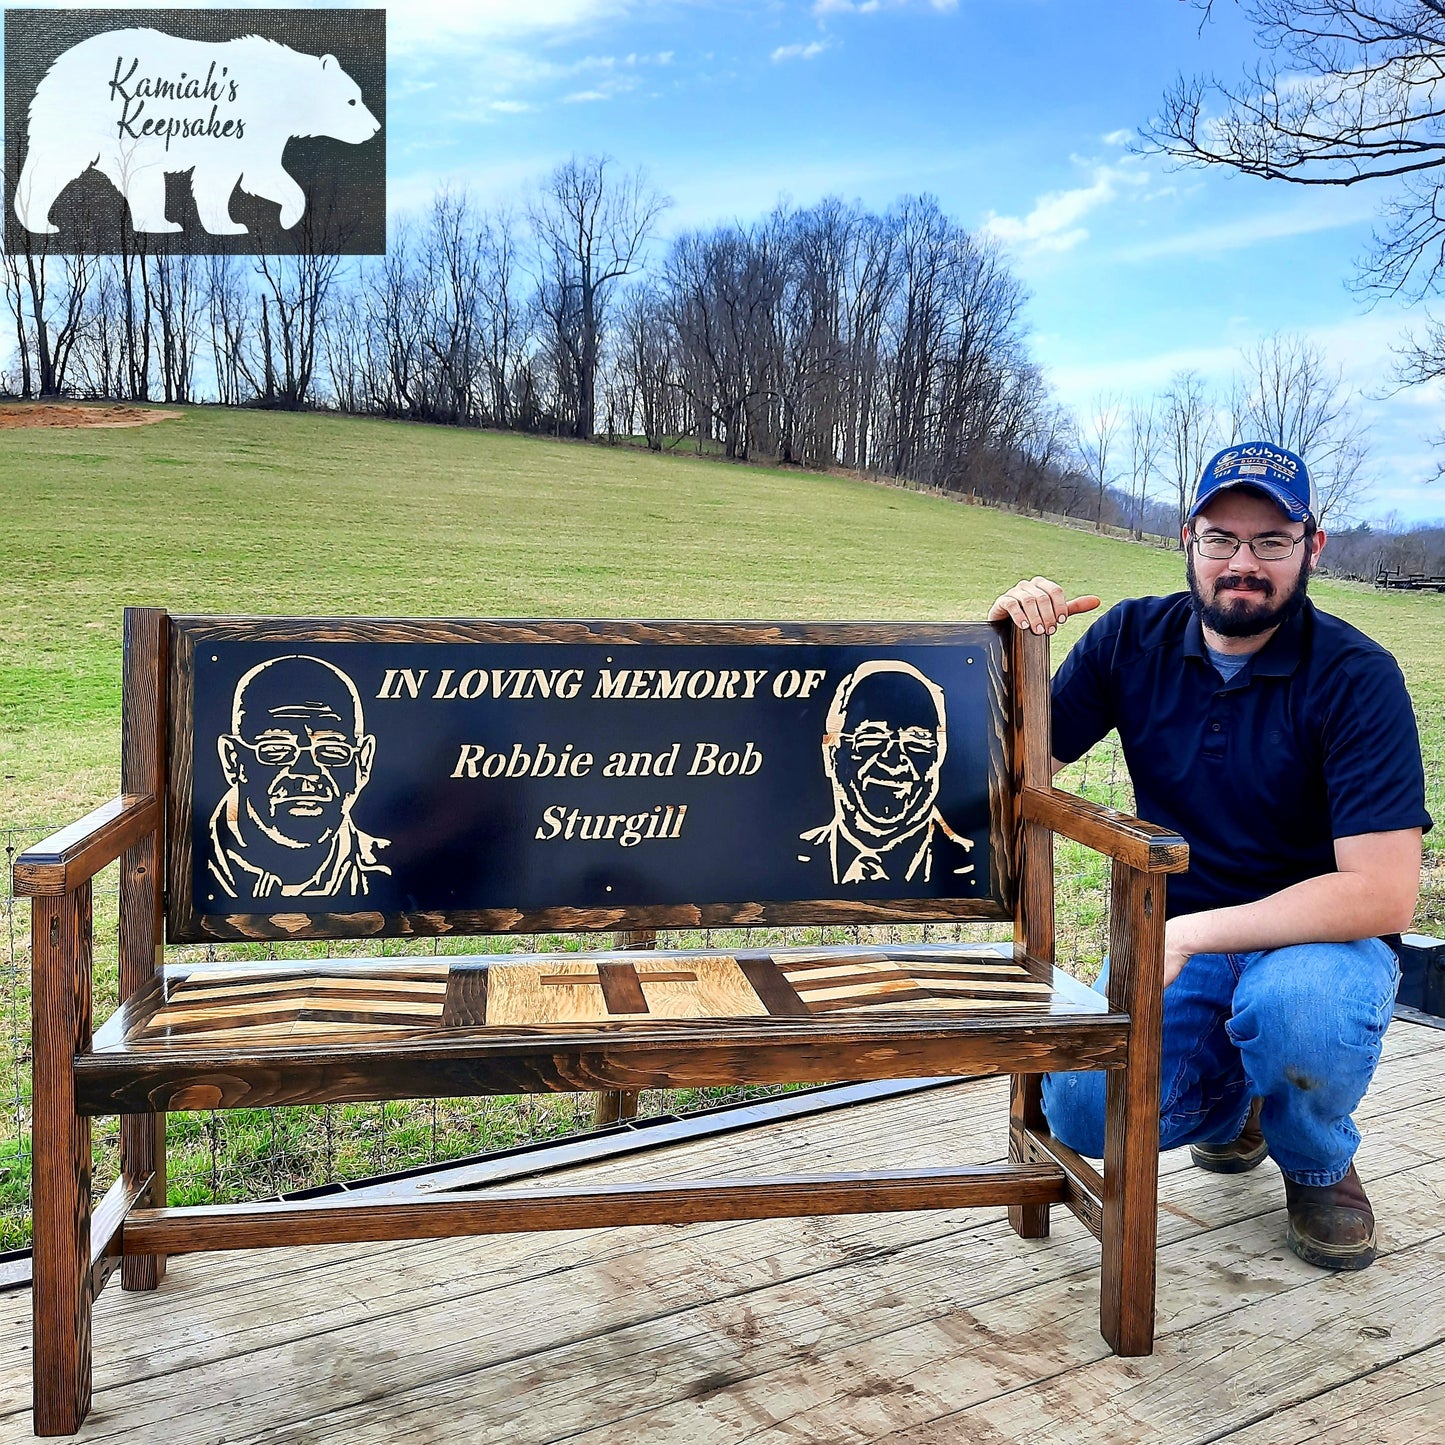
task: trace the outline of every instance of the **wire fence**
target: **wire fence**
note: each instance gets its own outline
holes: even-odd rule
[[[172,1205],[238,1201],[393,1172],[585,1131],[595,1124],[594,1095],[558,1094],[424,1100],[170,1114],[167,1122],[169,1198]],[[29,1143],[31,1086],[29,900],[13,896],[10,867],[18,853],[70,819],[30,828],[0,830],[4,861],[0,1004],[4,1014],[0,1061],[4,1119],[0,1119],[0,1252],[28,1246],[31,1228]],[[1056,850],[1056,931],[1058,960],[1081,978],[1093,980],[1108,945],[1108,860],[1061,839]],[[662,947],[766,946],[826,942],[994,941],[1012,936],[1007,924],[684,932],[658,935]],[[377,957],[607,948],[613,939],[606,935],[369,941],[328,945],[325,956]],[[118,864],[94,879],[94,1013],[97,1026],[116,1008],[118,968]],[[1060,784],[1108,806],[1131,811],[1132,797],[1117,741],[1111,737],[1059,776]],[[777,1090],[645,1090],[639,1102],[640,1115],[679,1114]],[[173,947],[166,954],[171,961],[231,961],[316,956],[316,945],[284,944]],[[1445,930],[1445,847],[1427,851],[1418,925],[1427,930]],[[109,1187],[118,1169],[119,1120],[95,1120],[93,1185],[97,1195]],[[1426,760],[1430,810],[1445,826],[1445,741]]]

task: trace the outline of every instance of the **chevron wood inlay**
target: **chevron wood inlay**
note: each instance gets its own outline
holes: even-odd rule
[[[192,1044],[297,1041],[310,1037],[333,1040],[340,1035],[367,1038],[402,1030],[431,1029],[441,1024],[450,968],[444,963],[396,975],[356,976],[327,972],[247,972],[241,969],[201,970],[168,985],[164,1002],[143,1026],[137,1040],[165,1039]]]
[[[202,966],[168,973],[152,1007],[129,1021],[116,1045],[125,1051],[274,1046],[456,1037],[453,1031],[734,1019],[829,1017],[909,1012],[999,1013],[1039,1015],[1105,1011],[1098,995],[1061,995],[999,949],[934,946],[644,953],[608,951],[544,956],[527,955],[373,964],[332,959],[292,965]]]
[[[1049,1012],[1054,994],[1050,985],[1033,979],[1011,957],[951,957],[934,953],[889,951],[840,957],[836,952],[780,952],[774,957],[779,970],[813,1014],[909,1008]]]

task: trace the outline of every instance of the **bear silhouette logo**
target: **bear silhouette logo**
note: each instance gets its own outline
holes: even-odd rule
[[[181,233],[185,227],[166,217],[166,177],[186,173],[202,229],[216,238],[249,234],[247,227],[231,217],[230,205],[236,189],[279,204],[281,228],[294,228],[307,211],[307,194],[281,163],[291,138],[322,137],[357,146],[371,140],[381,128],[355,81],[332,55],[311,55],[256,34],[223,41],[190,40],[153,29],[103,31],[60,53],[36,86],[29,108],[28,145],[13,197],[14,216],[28,232],[56,235],[50,212],[64,189],[94,167],[122,194],[134,232],[152,234]]]

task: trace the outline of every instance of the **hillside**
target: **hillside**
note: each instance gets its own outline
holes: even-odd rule
[[[1110,603],[1124,596],[1182,586],[1180,557],[1170,552],[853,479],[495,433],[345,418],[196,408],[159,424],[129,429],[0,430],[1,539],[8,564],[0,577],[0,757],[4,773],[3,826],[53,824],[112,793],[118,760],[120,613],[126,603],[160,604],[177,611],[313,614],[568,615],[825,618],[976,617],[1017,576],[1041,572]],[[1389,594],[1322,580],[1316,598],[1392,648],[1403,664],[1422,721],[1435,814],[1445,816],[1445,652],[1438,644],[1445,599]]]

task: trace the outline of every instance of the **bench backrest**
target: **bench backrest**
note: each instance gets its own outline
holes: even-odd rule
[[[1012,630],[984,623],[902,624],[187,618],[137,608],[127,614],[126,727],[133,734],[165,718],[164,735],[150,752],[166,804],[166,937],[174,941],[1013,919],[1023,752],[1046,768],[1047,666],[1020,668]]]

